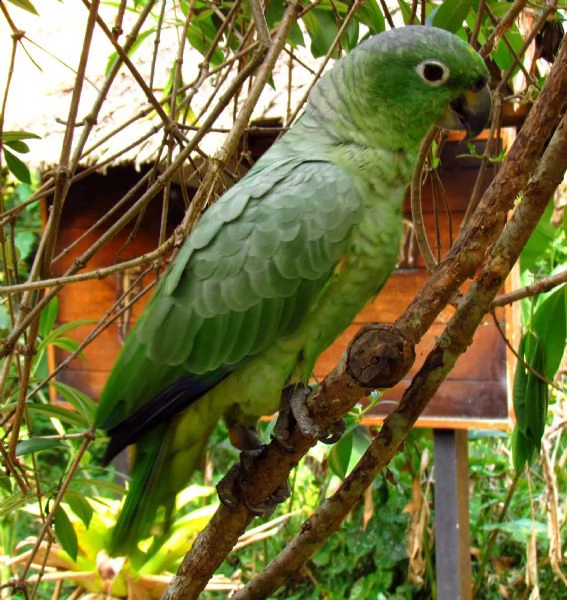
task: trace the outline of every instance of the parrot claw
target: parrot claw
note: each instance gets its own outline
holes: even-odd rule
[[[293,385],[285,389],[282,395],[282,403],[278,420],[274,429],[273,438],[287,451],[292,452],[293,448],[287,441],[292,428],[295,422],[304,435],[310,436],[325,444],[334,444],[341,438],[346,429],[345,421],[341,419],[334,423],[330,428],[322,430],[310,416],[306,401],[312,389],[308,386]]]
[[[346,430],[346,424],[343,419],[339,419],[339,420],[332,424],[326,431],[322,432],[322,436],[318,437],[318,440],[322,443],[329,445],[331,445],[339,441],[345,432]]]
[[[283,484],[263,502],[253,505],[247,501],[247,485],[242,475],[249,473],[256,457],[262,452],[262,448],[258,448],[253,450],[248,450],[241,452],[239,463],[234,464],[222,480],[216,486],[217,491],[220,501],[226,506],[230,508],[235,508],[239,503],[243,503],[249,512],[256,516],[267,516],[273,513],[278,504],[282,503],[291,495],[291,491],[287,482]]]
[[[226,506],[230,508],[235,508],[238,504],[238,500],[234,489],[241,475],[241,468],[239,464],[234,464],[216,486],[218,496],[221,502]]]

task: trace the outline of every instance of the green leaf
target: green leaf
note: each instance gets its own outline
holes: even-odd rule
[[[311,40],[311,53],[316,58],[326,55],[332,44],[338,32],[337,24],[334,15],[328,11],[319,9],[314,9],[303,15],[303,21]],[[334,59],[338,57],[338,49],[333,54]]]
[[[545,376],[549,381],[553,380],[562,360],[565,351],[567,340],[567,285],[563,285],[555,290],[539,304],[534,314],[531,326],[542,341],[545,353]]]
[[[31,13],[39,16],[39,14],[33,5],[30,1],[31,0],[7,0],[16,6]]]
[[[40,334],[42,338],[46,338],[53,328],[55,324],[58,311],[58,298],[54,297],[43,310],[40,316],[39,329]]]
[[[25,143],[21,141],[15,140],[17,141],[5,142],[5,145],[9,147],[13,150],[17,152],[22,153],[24,154],[29,152],[29,146]]]
[[[63,508],[60,505],[55,512],[54,523],[55,534],[62,547],[73,560],[76,561],[78,554],[78,541],[76,533],[68,516]]]
[[[139,33],[127,54],[128,57],[131,57],[138,49],[148,36],[152,35],[156,30],[156,28],[151,28],[143,32]],[[107,76],[117,61],[118,59],[118,53],[114,51],[109,57],[106,68],[105,73]]]
[[[514,377],[513,394],[514,409],[516,414],[516,425],[512,438],[513,459],[516,470],[520,470],[526,463],[531,464],[536,451],[539,451],[545,427],[548,405],[548,386],[536,373],[545,374],[545,357],[543,345],[538,335],[531,330],[522,336],[518,349],[518,360]]]
[[[511,47],[515,50],[516,54],[520,54],[523,44],[523,38],[519,30],[514,23],[509,30],[504,35],[491,55],[498,66],[502,71],[506,71],[514,62],[514,57],[504,38],[508,41]]]
[[[65,444],[60,440],[51,438],[39,437],[34,437],[30,439],[19,441],[16,447],[16,456],[18,457],[52,448],[61,447],[65,447]]]
[[[523,335],[520,341],[517,351],[519,357],[514,375],[513,392],[513,401],[517,427],[524,435],[527,431],[527,421],[526,392],[528,371],[522,362],[524,359],[527,335]]]
[[[534,450],[533,445],[519,429],[516,424],[512,433],[511,440],[512,455],[514,468],[516,472],[520,472],[524,468],[526,464],[531,464],[534,454]]]
[[[192,46],[205,57],[211,46],[217,30],[210,19],[193,22],[189,25],[187,32],[187,39]],[[221,64],[224,60],[224,55],[218,45],[213,52],[210,61],[213,66]]]
[[[64,498],[67,503],[73,512],[83,523],[88,530],[88,528],[94,513],[94,510],[90,503],[85,499],[84,495],[71,490],[66,492]]]
[[[345,47],[349,51],[357,46],[360,35],[360,28],[358,20],[352,20],[347,29],[345,34],[342,39]]]
[[[521,270],[524,271],[532,269],[551,246],[558,232],[551,223],[551,219],[553,212],[553,201],[548,203],[545,211],[522,251],[520,259]]]
[[[74,387],[59,381],[52,381],[51,383],[61,397],[68,402],[87,419],[88,424],[91,425],[94,421],[97,409],[97,405],[88,395]]]
[[[80,428],[86,428],[91,424],[81,414],[62,407],[50,404],[42,404],[28,403],[26,405],[29,412],[44,416],[48,418],[54,418],[73,426],[76,426]]]
[[[445,0],[442,4],[436,7],[427,17],[426,24],[446,30],[455,33],[463,24],[472,6],[472,0]]]
[[[409,4],[409,3],[404,0],[398,0],[398,5],[403,18],[403,19],[405,25],[411,24],[409,22],[411,14],[411,8]]]
[[[0,333],[5,334],[12,328],[12,323],[10,315],[6,306],[0,303]]]
[[[369,28],[371,34],[379,33],[385,31],[385,20],[381,10],[378,6],[376,0],[367,0],[357,9],[356,17],[358,20]]]
[[[71,338],[64,337],[58,339],[54,341],[52,345],[66,352],[72,353],[76,352],[78,347],[80,345],[78,341]],[[85,355],[81,351],[77,356],[85,360]]]
[[[265,13],[265,17],[267,25],[270,30],[274,29],[280,22],[283,16],[284,10],[284,4],[283,0],[269,0]],[[297,23],[294,23],[287,38],[293,47],[305,46],[304,38],[301,29]]]
[[[126,493],[125,488],[113,482],[100,479],[84,478],[77,477],[73,479],[73,484],[79,486],[91,486],[97,490],[105,490],[109,492],[114,495],[122,496]]]
[[[16,247],[19,253],[19,260],[24,260],[29,257],[32,253],[35,247],[38,237],[35,233],[28,231],[16,231],[15,242]]]
[[[9,493],[12,493],[12,486],[10,478],[5,474],[1,472],[0,473],[0,488]]]
[[[4,143],[7,143],[27,139],[41,139],[41,136],[35,134],[30,132],[20,131],[3,131],[1,137]]]
[[[69,339],[67,338],[63,338],[63,334],[86,325],[97,323],[97,320],[78,320],[63,324],[55,329],[53,329],[55,322],[50,320],[46,323],[46,327],[51,324],[51,329],[47,330],[42,336],[43,338],[39,348],[42,348],[50,344],[55,344],[60,339]],[[50,315],[50,319],[54,316]]]
[[[28,184],[31,183],[31,175],[29,170],[27,166],[16,156],[5,147],[4,148],[4,153],[7,166],[10,171],[18,180]]]
[[[498,530],[510,534],[513,540],[522,543],[526,543],[530,537],[531,533],[535,530],[537,536],[543,540],[547,537],[547,524],[527,518],[522,518],[511,521],[499,523],[485,523],[481,528],[487,531]]]
[[[527,435],[533,442],[535,447],[539,452],[541,439],[544,432],[548,406],[548,384],[535,374],[545,375],[545,363],[544,348],[539,337],[535,336],[536,342],[530,349],[529,355],[527,357],[528,363],[531,368],[527,376],[526,396],[528,413],[528,424]]]
[[[343,435],[343,436],[330,450],[328,458],[328,463],[332,472],[340,478],[344,479],[348,471],[353,445],[354,430],[351,430]]]
[[[4,518],[18,510],[28,504],[31,498],[27,495],[23,495],[21,491],[18,491],[13,494],[7,498],[3,500],[0,504],[0,518]]]

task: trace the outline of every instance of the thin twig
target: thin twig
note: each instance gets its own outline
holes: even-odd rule
[[[423,218],[421,200],[422,175],[425,164],[434,139],[438,132],[438,127],[432,127],[421,144],[412,176],[411,183],[411,203],[412,219],[414,227],[414,234],[423,257],[429,273],[433,272],[437,265],[437,262],[431,250],[425,229]]]
[[[499,307],[507,305],[525,298],[532,297],[549,291],[555,287],[567,282],[567,269],[553,275],[542,277],[532,284],[522,288],[497,296],[492,303],[492,307]]]
[[[51,509],[44,522],[31,551],[29,558],[19,576],[19,582],[22,584],[28,572],[31,567],[36,554],[47,532],[53,521],[56,512],[59,507],[68,488],[79,466],[83,456],[89,444],[95,436],[94,429],[91,429],[85,432],[83,441],[74,457],[73,461],[61,484],[57,494],[51,506]]]

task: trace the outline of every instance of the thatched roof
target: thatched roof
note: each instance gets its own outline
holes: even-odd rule
[[[35,4],[41,13],[39,17],[8,5],[16,26],[39,46],[24,39],[24,46],[36,65],[19,46],[5,116],[4,130],[29,130],[42,138],[29,141],[30,153],[23,158],[30,167],[43,169],[58,163],[75,77],[83,41],[88,12],[81,2],[61,3],[53,0]],[[114,83],[87,144],[89,148],[149,105],[145,95],[126,68],[122,67]],[[88,114],[105,78],[105,69],[113,48],[100,29],[96,28],[87,66],[87,80],[84,85],[78,116],[79,122]],[[153,112],[129,125],[123,132],[102,144],[82,160],[82,165],[98,163],[134,143],[160,124],[160,118]],[[162,98],[161,91],[166,84],[177,53],[179,31],[175,26],[163,28],[156,62],[153,89],[158,100]],[[267,87],[253,115],[285,116],[287,97],[287,66],[282,64],[274,73],[276,88]],[[137,165],[152,161],[163,137],[162,132],[150,136],[140,145],[125,152],[114,164],[132,162]],[[153,35],[149,37],[131,58],[146,82],[150,81]],[[184,53],[183,78],[187,83],[194,78],[203,57],[189,45]],[[0,21],[0,55],[5,65],[11,52],[12,43],[11,32],[5,21]],[[311,76],[307,70],[295,69],[294,98],[298,101]],[[205,152],[212,153],[222,142],[223,134],[209,134],[200,145]],[[199,90],[191,108],[196,112],[212,91],[212,84],[208,80]],[[110,28],[113,23],[117,8],[101,4],[100,13]],[[231,128],[233,111],[232,104],[217,122],[216,127]],[[123,31],[128,31],[136,16],[127,13]],[[0,89],[4,89],[7,74],[0,72]],[[144,30],[155,24],[150,18]],[[303,79],[299,85],[297,74]]]

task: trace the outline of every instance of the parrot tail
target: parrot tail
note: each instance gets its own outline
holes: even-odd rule
[[[188,446],[175,451],[173,447],[174,431],[178,425],[174,420],[162,424],[139,441],[136,446],[136,455],[132,471],[130,487],[112,533],[109,548],[110,556],[128,556],[135,562],[141,551],[137,547],[138,542],[152,535],[156,537],[148,552],[151,554],[154,548],[159,548],[171,528],[177,493],[183,489],[200,462],[215,423],[200,424],[198,436],[191,436],[191,442]],[[162,506],[164,514],[157,514]]]
[[[164,503],[163,495],[158,478],[164,474],[164,468],[168,452],[167,423],[163,423],[136,447],[136,457],[132,473],[131,484],[115,526],[113,530],[109,550],[110,556],[123,556],[127,555],[133,557],[136,553],[137,543],[150,535],[159,505]]]

